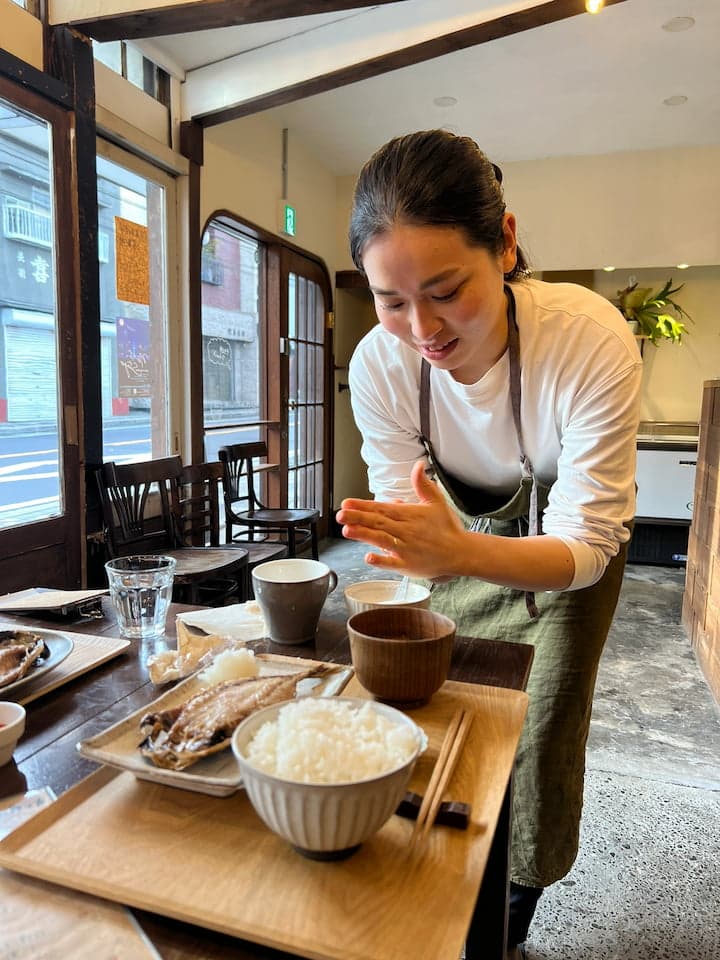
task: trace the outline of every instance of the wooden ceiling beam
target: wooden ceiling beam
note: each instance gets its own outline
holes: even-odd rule
[[[274,21],[379,5],[408,0],[187,0],[187,2],[173,3],[163,6],[148,6],[143,9],[110,12],[90,17],[80,17],[63,21],[64,24],[100,42],[142,39],[268,21]]]
[[[382,55],[337,69],[233,104],[197,114],[192,117],[204,127],[214,126],[380,75],[471,47],[496,40],[585,13],[585,0],[547,0],[547,2],[468,27]],[[606,7],[626,0],[605,0]]]

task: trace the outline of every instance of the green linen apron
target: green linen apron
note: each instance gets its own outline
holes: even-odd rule
[[[567,874],[577,855],[582,804],[586,747],[597,668],[619,596],[626,554],[626,543],[596,584],[577,591],[544,592],[536,607],[534,595],[465,577],[433,587],[431,606],[456,621],[458,634],[533,644],[536,652],[528,684],[529,707],[514,770],[511,879],[516,883],[544,888]],[[447,474],[435,458],[429,436],[430,366],[423,360],[420,397],[421,438],[434,474],[468,529],[503,536],[541,535],[541,515],[547,503],[550,488],[538,482],[524,450],[520,420],[521,376],[518,333],[513,292],[506,287],[508,306],[508,341],[511,401],[520,454],[520,486],[510,498],[501,498],[468,486]]]

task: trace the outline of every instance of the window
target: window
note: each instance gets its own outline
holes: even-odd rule
[[[0,465],[0,529],[60,515],[63,509],[60,469],[56,295],[53,214],[50,201],[52,186],[52,140],[50,124],[0,99],[0,203],[2,210],[2,235],[0,239],[0,426],[4,453]]]
[[[223,284],[224,275],[222,262],[213,255],[208,253],[203,250],[201,260],[201,282],[219,286]]]
[[[48,209],[38,209],[30,202],[6,195],[3,201],[3,234],[5,238],[50,248],[53,242],[52,216]]]
[[[128,462],[166,456],[170,453],[168,336],[167,241],[168,191],[172,191],[175,182],[164,174],[108,145],[102,144],[97,157],[100,279],[101,379],[103,447],[103,459]]]
[[[209,427],[246,424],[251,425],[239,435],[214,434],[211,445],[215,451],[222,443],[260,439],[256,421],[264,419],[263,386],[264,367],[262,357],[258,302],[260,275],[259,243],[233,230],[215,224],[205,235],[202,252],[202,326],[204,399],[204,424]]]
[[[170,98],[170,77],[168,73],[148,58],[137,48],[125,41],[118,40],[104,43],[93,41],[93,52],[95,58],[155,99],[168,107]]]
[[[109,263],[109,246],[110,236],[107,231],[99,230],[98,233],[98,258],[101,263]]]

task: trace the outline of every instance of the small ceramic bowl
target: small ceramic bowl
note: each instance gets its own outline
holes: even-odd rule
[[[404,607],[384,607],[353,614],[347,622],[353,668],[358,680],[366,690],[382,701],[399,705],[404,709],[425,704],[447,679],[454,643],[456,624],[449,618],[429,610]]]
[[[389,706],[362,699],[337,697],[332,701],[349,704],[356,709],[369,705],[393,722],[409,728],[416,740],[416,749],[405,762],[380,775],[364,779],[334,783],[308,783],[285,779],[260,770],[249,762],[246,755],[250,742],[263,724],[276,720],[280,709],[291,701],[275,704],[252,714],[237,727],[232,738],[232,749],[242,772],[243,785],[257,814],[271,830],[290,843],[300,853],[315,860],[338,860],[346,858],[381,828],[393,814],[405,795],[417,757],[425,748],[427,741],[423,731],[407,716]],[[305,736],[310,736],[317,731],[306,731]]]
[[[0,701],[0,766],[9,762],[16,746],[25,729],[26,711],[21,705],[10,701]]]
[[[428,608],[430,603],[430,590],[419,584],[409,582],[400,594],[402,580],[394,579],[390,580],[372,580],[355,583],[346,588],[344,592],[347,609],[350,616],[362,611],[399,605],[418,608]]]

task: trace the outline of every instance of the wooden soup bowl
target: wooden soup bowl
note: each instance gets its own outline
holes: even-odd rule
[[[406,708],[425,704],[447,679],[456,631],[456,624],[448,617],[423,608],[388,607],[383,609],[373,609],[354,614],[347,623],[353,665],[357,678],[364,688],[379,700]]]

